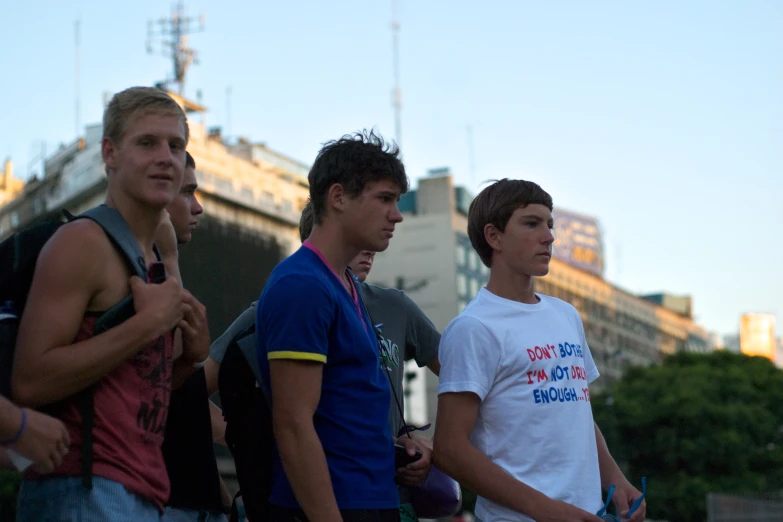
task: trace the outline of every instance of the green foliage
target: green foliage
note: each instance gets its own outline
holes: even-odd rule
[[[629,480],[637,485],[642,474],[648,477],[648,514],[650,518],[681,522],[706,520],[706,494],[710,492],[742,494],[775,491],[783,488],[783,373],[766,359],[720,351],[708,354],[677,354],[666,358],[662,365],[630,369],[621,380],[592,400],[596,421],[604,433],[611,451],[626,470]]]
[[[7,522],[11,522],[15,519],[16,499],[21,478],[20,474],[14,471],[0,470],[0,520]]]
[[[476,494],[463,486],[461,486],[462,498],[462,510],[471,513],[475,513],[475,506],[477,498]]]

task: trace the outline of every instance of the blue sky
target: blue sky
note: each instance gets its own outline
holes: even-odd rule
[[[665,291],[693,295],[698,322],[721,333],[736,332],[742,312],[775,312],[783,332],[783,209],[783,3],[775,1],[585,2],[399,0],[401,81],[403,91],[402,148],[410,177],[415,180],[432,167],[450,166],[458,182],[475,191],[482,179],[512,177],[535,180],[552,194],[556,205],[599,217],[605,234],[607,278],[632,292]],[[191,0],[185,5],[190,14],[206,14],[206,31],[190,36],[190,44],[199,51],[201,63],[192,67],[186,82],[186,96],[202,90],[208,125],[228,125],[230,135],[245,135],[308,163],[324,141],[358,129],[376,126],[385,135],[393,138],[391,2],[351,0],[271,2]],[[0,85],[0,156],[12,156],[22,177],[44,142],[49,150],[75,137],[74,20],[81,19],[81,120],[84,125],[101,119],[103,93],[161,80],[171,72],[170,60],[145,53],[147,20],[170,15],[172,2],[138,0],[133,3],[32,0],[0,4],[0,62],[4,77]],[[473,125],[474,173],[469,160],[467,125]],[[232,90],[229,117],[225,89]]]

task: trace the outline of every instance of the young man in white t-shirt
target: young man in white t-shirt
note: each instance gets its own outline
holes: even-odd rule
[[[621,516],[641,493],[628,482],[609,453],[604,438],[592,418],[588,385],[599,376],[586,342],[582,323],[576,308],[558,299],[535,293],[534,278],[548,274],[553,242],[552,197],[533,182],[504,179],[485,188],[474,200],[469,208],[468,231],[473,247],[491,271],[488,284],[443,333],[439,351],[441,366],[437,425],[434,441],[434,461],[442,470],[479,494],[475,514],[482,522],[505,521],[536,521],[601,522],[596,514],[603,507],[601,489],[616,485],[613,500]],[[644,521],[646,506],[643,502],[629,519],[633,522]]]

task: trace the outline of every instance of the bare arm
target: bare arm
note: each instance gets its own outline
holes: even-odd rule
[[[12,383],[15,398],[23,405],[39,406],[70,396],[102,378],[139,349],[173,328],[172,319],[178,319],[176,282],[170,281],[160,285],[147,285],[136,278],[132,288],[137,313],[132,318],[102,334],[77,343],[73,343],[88,307],[96,296],[107,289],[101,288],[109,262],[116,253],[100,227],[86,219],[63,226],[43,249],[39,257],[24,313],[21,319],[15,355]]]
[[[480,400],[478,396],[470,392],[461,393],[444,393],[439,396],[437,419],[434,441],[434,462],[442,470],[465,486],[491,501],[528,516],[540,522],[553,521],[570,521],[601,522],[600,518],[568,504],[550,498],[535,489],[512,477],[471,444],[469,439],[478,415]]]
[[[438,376],[440,375],[440,369],[441,367],[440,362],[437,356],[431,360],[427,365],[431,372]]]
[[[205,361],[208,357],[210,348],[210,340],[206,309],[188,290],[181,290],[184,297],[184,316],[180,322],[177,331],[180,337],[181,347],[181,357],[175,360],[173,371],[173,387],[178,388],[191,375],[198,369],[192,365]]]
[[[604,437],[598,426],[594,423],[595,434],[598,454],[600,475],[602,487],[606,490],[612,485],[616,485],[618,481],[624,481],[625,477],[613,458],[610,453]]]
[[[342,520],[337,505],[322,444],[315,430],[313,417],[320,399],[323,371],[323,364],[307,361],[281,360],[270,360],[270,374],[273,404],[273,426],[282,463],[295,495],[310,522]]]
[[[60,465],[63,457],[68,451],[70,440],[67,430],[62,422],[57,419],[33,410],[19,408],[6,398],[0,396],[0,439],[6,441],[17,440],[8,447],[13,449],[36,464],[36,470],[43,473],[50,472]],[[14,467],[4,449],[0,446],[0,468],[7,467]]]
[[[9,400],[0,395],[0,440],[8,440],[13,438],[18,431],[20,427],[22,416],[21,410]]]
[[[0,470],[14,470],[15,468],[6,451],[6,450],[0,447]]]
[[[220,363],[211,357],[209,357],[204,366],[208,396],[211,396],[218,391],[218,378]]]
[[[630,506],[642,494],[633,485],[629,483],[610,453],[604,437],[598,426],[594,423],[596,440],[598,455],[601,484],[604,490],[608,490],[610,486],[615,485],[616,489],[613,498],[618,513],[625,516]],[[646,502],[643,502],[639,507],[632,515],[629,521],[636,522],[640,522],[644,520],[646,515]]]
[[[210,415],[212,431],[213,442],[226,447],[225,435],[226,427],[226,423],[223,417],[222,410],[213,402],[209,400]]]

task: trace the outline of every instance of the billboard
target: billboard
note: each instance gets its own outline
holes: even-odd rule
[[[740,330],[740,347],[743,354],[754,356],[763,356],[774,362],[776,358],[777,345],[775,337],[775,316],[770,314],[756,314],[745,314],[741,317]]]
[[[603,277],[604,267],[604,257],[602,236],[597,219],[561,209],[555,208],[552,213],[554,221],[554,257],[581,269]]]

